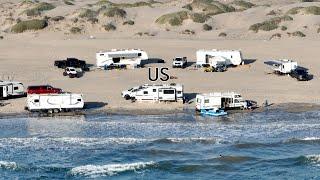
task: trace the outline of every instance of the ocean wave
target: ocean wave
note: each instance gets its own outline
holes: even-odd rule
[[[207,137],[198,137],[196,138],[165,138],[154,140],[153,143],[157,143],[170,144],[189,143],[194,143],[207,144],[211,144],[220,143],[221,141],[221,140],[217,138]]]
[[[304,157],[306,158],[306,159],[309,163],[314,164],[318,164],[316,165],[320,166],[319,162],[320,164],[320,155],[308,155]]]
[[[79,138],[67,137],[64,137],[60,138],[56,138],[53,140],[60,142],[70,144],[76,144],[84,146],[91,146],[105,144],[135,144],[144,142],[149,141],[148,139],[130,138],[119,137],[119,138],[114,137],[108,138]]]
[[[71,169],[70,174],[74,176],[80,175],[83,176],[97,177],[100,176],[112,176],[122,172],[129,171],[135,171],[148,168],[153,166],[157,164],[156,163],[152,161],[148,162],[138,162],[134,163],[118,164],[98,165],[91,165],[79,166]]]
[[[14,162],[4,161],[0,161],[0,168],[3,169],[9,169],[13,170],[17,169],[17,164]]]
[[[288,143],[320,143],[320,138],[318,137],[306,137],[302,138],[292,138],[285,141],[283,142]]]

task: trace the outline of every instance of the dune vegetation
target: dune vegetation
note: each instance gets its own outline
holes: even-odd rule
[[[142,1],[131,3],[114,3],[108,0],[101,0],[97,2],[96,5],[104,5],[112,7],[125,8],[130,8],[146,6],[153,7],[154,4],[159,3],[161,3],[153,0],[146,1]]]
[[[192,3],[185,5],[183,8],[187,9],[191,11],[200,12],[198,13],[203,13],[210,16],[218,14],[230,12],[234,12],[236,9],[233,7],[229,5],[224,4],[217,1],[211,0],[193,0]]]
[[[294,19],[290,16],[286,15],[285,16],[277,17],[272,18],[263,22],[254,24],[249,27],[249,30],[256,32],[260,31],[258,30],[266,31],[270,31],[274,30],[278,28],[280,23],[286,21],[291,21]]]
[[[307,7],[296,7],[291,9],[286,12],[288,14],[294,15],[297,14],[307,14],[316,15],[320,15],[320,7],[318,6],[311,6]]]
[[[55,8],[55,6],[49,3],[43,2],[39,3],[38,3],[34,5],[35,6],[30,9],[25,10],[24,13],[28,16],[40,16],[43,11],[47,11],[51,10]]]
[[[38,30],[43,29],[48,26],[48,24],[46,20],[39,20],[36,19],[32,20],[28,20],[19,22],[11,28],[11,31],[15,33],[21,33],[28,30]]]
[[[237,0],[232,3],[233,4],[241,8],[241,10],[244,10],[249,9],[255,6],[255,4],[253,4],[253,3],[242,0]]]

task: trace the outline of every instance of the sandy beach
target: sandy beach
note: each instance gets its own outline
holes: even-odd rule
[[[127,10],[129,15],[135,14],[137,26],[128,28],[122,27],[114,32],[101,32],[98,27],[92,26],[84,33],[73,35],[67,34],[63,31],[54,31],[51,26],[44,30],[34,32],[30,31],[16,34],[3,31],[0,35],[4,35],[4,39],[0,40],[0,76],[2,80],[11,79],[22,82],[25,86],[47,84],[61,88],[65,91],[83,94],[85,101],[94,104],[104,104],[96,108],[100,110],[143,109],[169,110],[195,107],[194,103],[186,104],[132,103],[121,98],[121,91],[142,84],[154,84],[148,80],[148,67],[169,67],[168,75],[178,77],[163,83],[159,81],[155,84],[169,83],[180,83],[184,85],[186,96],[192,99],[196,93],[203,93],[219,91],[234,91],[242,94],[243,98],[257,101],[260,106],[266,99],[270,103],[303,103],[320,104],[320,81],[318,77],[320,67],[317,56],[320,47],[319,34],[311,32],[319,23],[319,18],[308,17],[308,22],[303,15],[296,15],[295,26],[301,27],[306,24],[313,27],[306,30],[307,38],[285,38],[269,40],[269,36],[275,32],[266,32],[256,33],[248,32],[236,34],[240,30],[244,31],[244,25],[247,31],[248,21],[245,25],[234,22],[241,21],[252,13],[257,15],[249,18],[253,23],[263,19],[261,15],[272,9],[282,8],[287,9],[293,6],[291,1],[284,1],[284,5],[277,3],[261,13],[256,13],[263,7],[258,7],[241,12],[234,12],[229,16],[239,18],[231,20],[227,17],[227,13],[218,15],[212,20],[218,29],[211,32],[201,32],[195,35],[182,35],[177,32],[186,27],[193,27],[194,23],[184,23],[182,27],[175,28],[173,31],[167,32],[160,26],[155,25],[152,19],[160,14],[178,9],[184,2],[176,1],[175,6],[170,7],[168,3],[156,6],[156,8],[142,7]],[[230,69],[222,73],[205,73],[202,69],[196,70],[191,66],[185,69],[171,69],[172,59],[176,56],[187,56],[190,62],[196,62],[196,53],[197,49],[234,49],[241,50],[246,63],[248,64]],[[150,58],[160,58],[165,60],[166,64],[156,64],[148,65],[144,68],[129,70],[115,70],[107,71],[95,69],[95,53],[101,50],[113,49],[116,48],[140,48],[146,51]],[[274,75],[270,69],[263,63],[266,59],[286,58],[298,61],[299,65],[308,68],[310,73],[314,75],[314,79],[306,82],[299,82],[291,77]],[[74,57],[85,60],[92,65],[91,70],[78,79],[70,79],[62,75],[63,71],[53,66],[55,60],[68,58],[66,57]],[[0,113],[19,113],[24,112],[25,98],[6,100],[7,105],[0,107]],[[138,37],[132,35],[138,31],[146,30],[157,31],[157,36],[146,36]],[[68,11],[60,7],[46,13],[59,14],[66,14]],[[221,38],[216,35],[222,30],[235,35],[225,38]],[[150,12],[150,16],[146,17],[140,14],[141,10],[146,10],[146,13]],[[231,22],[235,23],[233,28],[224,27]],[[223,18],[227,18],[226,24],[222,25]],[[81,0],[75,8],[79,7],[83,4]],[[69,27],[59,23],[59,27]],[[1,16],[2,22],[5,17]],[[298,3],[294,6],[302,5]],[[291,23],[290,28],[294,28]],[[148,23],[152,24],[149,28]]]

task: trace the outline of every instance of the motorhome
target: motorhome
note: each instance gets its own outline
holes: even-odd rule
[[[183,102],[184,98],[183,91],[183,85],[177,84],[172,84],[154,85],[150,85],[146,84],[144,85],[135,87],[128,90],[123,91],[121,96],[128,100],[130,99],[140,101],[164,102],[164,101],[173,102]]]
[[[196,95],[196,110],[198,111],[212,109],[218,108],[219,109],[245,109],[247,108],[247,104],[239,93],[231,92],[222,93],[220,92],[213,92],[215,93],[201,94]]]
[[[241,51],[237,50],[220,50],[215,49],[211,50],[199,50],[196,52],[196,56],[197,60],[196,65],[199,67],[208,66],[213,66],[216,64],[220,64],[222,63],[228,66],[228,65],[232,65],[237,66],[241,64],[243,64],[242,54]]]
[[[294,61],[286,59],[281,59],[279,60],[271,60],[264,62],[265,64],[269,65],[270,68],[275,72],[281,74],[288,74],[292,72],[293,71],[298,68],[298,63]]]
[[[0,81],[0,99],[5,99],[15,97],[24,96],[26,94],[25,91],[23,84],[21,82],[11,81]]]
[[[31,111],[32,112],[36,111],[53,113],[54,112],[68,111],[72,110],[83,109],[84,105],[84,101],[82,95],[80,94],[67,93],[63,93],[61,94],[29,94],[27,97],[27,110]]]
[[[142,50],[138,49],[111,49],[113,50],[105,51],[101,51],[97,53],[96,54],[96,63],[97,67],[104,68],[105,66],[118,65],[122,65],[138,67],[141,66],[141,61],[143,60],[147,60],[148,56],[146,52]]]

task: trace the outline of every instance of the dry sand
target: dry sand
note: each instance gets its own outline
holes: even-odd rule
[[[203,93],[217,91],[235,91],[241,93],[245,99],[255,100],[260,104],[267,100],[271,103],[309,103],[320,104],[320,81],[318,77],[320,66],[317,56],[320,47],[319,34],[315,33],[315,29],[319,24],[320,18],[312,16],[295,15],[295,22],[288,25],[290,31],[301,28],[306,25],[311,27],[305,30],[307,38],[293,38],[285,37],[279,40],[268,40],[271,35],[279,31],[263,32],[257,34],[248,31],[248,25],[259,22],[269,18],[264,15],[273,9],[283,9],[283,11],[302,4],[286,0],[286,1],[252,1],[260,4],[269,2],[270,7],[256,7],[243,12],[236,12],[214,16],[209,22],[218,29],[210,32],[201,31],[201,25],[185,21],[182,27],[174,28],[168,32],[161,26],[155,24],[154,19],[162,14],[179,10],[186,1],[168,1],[164,4],[158,5],[154,8],[144,7],[127,9],[129,17],[134,17],[137,25],[130,27],[121,27],[115,32],[102,32],[101,27],[88,25],[85,33],[78,35],[65,34],[68,23],[53,25],[44,30],[36,32],[27,32],[19,34],[5,33],[0,34],[6,36],[0,42],[0,78],[4,80],[10,78],[28,85],[47,84],[62,88],[67,91],[83,94],[86,102],[103,103],[108,104],[99,109],[113,111],[120,109],[168,110],[173,111],[185,108],[193,108],[194,104],[183,105],[179,104],[153,104],[131,103],[121,98],[121,91],[140,84],[151,83],[148,79],[148,68],[129,70],[114,70],[110,71],[94,70],[86,73],[82,78],[72,79],[62,76],[62,70],[53,66],[54,60],[70,57],[75,57],[86,60],[90,64],[95,64],[95,53],[100,50],[116,48],[140,48],[146,50],[151,58],[161,58],[166,60],[166,64],[156,64],[151,66],[170,67],[168,72],[171,76],[175,76],[179,78],[165,83],[180,83],[184,85],[186,94],[190,97],[194,97],[195,93]],[[250,64],[234,68],[229,68],[227,72],[221,73],[206,73],[201,70],[194,70],[190,67],[186,69],[171,69],[172,58],[176,56],[187,56],[189,60],[195,62],[197,49],[215,49],[241,49],[245,60],[253,60]],[[271,70],[262,63],[271,58],[287,58],[295,60],[302,66],[309,68],[314,77],[313,81],[299,82],[289,77],[269,74]],[[7,100],[8,105],[0,108],[0,113],[17,113],[24,112],[25,98]],[[84,5],[86,1],[79,1],[76,6],[67,8],[62,6],[46,13],[54,15],[66,14]],[[194,36],[179,35],[179,31],[190,27],[198,33]],[[156,33],[156,37],[140,37],[134,36],[135,32],[143,32],[147,31]],[[227,32],[229,36],[225,39],[216,36],[221,32]],[[59,26],[63,31],[55,31],[52,26]],[[0,23],[4,23],[5,18],[3,14],[0,19]],[[96,39],[90,39],[91,34]],[[158,84],[164,83],[158,80]]]

